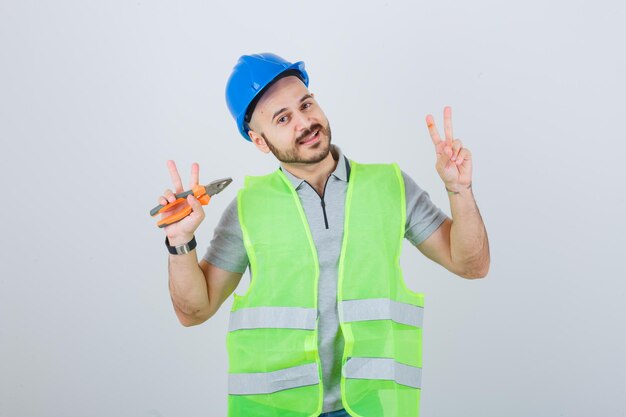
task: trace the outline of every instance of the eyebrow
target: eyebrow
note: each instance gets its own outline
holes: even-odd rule
[[[272,122],[278,115],[287,110],[287,108],[282,108],[274,113],[271,120]],[[313,97],[309,94],[305,94],[300,100],[299,102],[301,103],[307,99]]]

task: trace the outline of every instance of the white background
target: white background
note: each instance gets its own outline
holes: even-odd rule
[[[452,105],[454,133],[474,155],[474,193],[490,236],[492,265],[487,279],[468,281],[451,274],[406,243],[402,261],[409,287],[426,294],[422,417],[624,416],[626,327],[624,158],[625,37],[626,5],[617,1],[392,1],[346,2],[262,1],[0,1],[0,165],[3,190],[0,287],[0,417],[71,416],[162,417],[225,416],[227,367],[225,339],[231,297],[212,320],[194,328],[182,328],[174,315],[167,289],[167,258],[163,232],[147,214],[170,181],[165,161],[175,159],[188,186],[191,162],[200,162],[201,183],[231,175],[235,182],[206,207],[207,218],[198,231],[199,255],[203,254],[222,211],[248,175],[267,173],[278,165],[240,137],[225,104],[223,87],[239,55],[270,51],[292,61],[304,60],[311,79],[310,87],[330,120],[334,140],[350,158],[363,162],[398,162],[430,195],[433,201],[450,215],[449,200],[434,167],[434,151],[424,119],[431,112],[443,134],[443,106]],[[242,293],[249,279],[247,273],[237,291]]]

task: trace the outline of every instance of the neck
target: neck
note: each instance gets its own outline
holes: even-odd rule
[[[324,187],[328,178],[335,169],[338,162],[333,157],[332,152],[329,152],[327,156],[321,161],[314,164],[292,163],[282,163],[283,168],[287,170],[293,175],[306,181],[314,187],[320,195],[323,195]]]

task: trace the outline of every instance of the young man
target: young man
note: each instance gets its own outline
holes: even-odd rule
[[[227,339],[229,358],[229,416],[364,416],[418,416],[421,381],[421,344],[423,296],[406,288],[399,265],[402,239],[407,238],[426,256],[465,279],[486,277],[489,265],[489,251],[486,231],[471,191],[471,153],[452,135],[451,108],[444,108],[445,141],[440,138],[431,115],[425,117],[437,155],[436,169],[449,193],[452,220],[430,201],[428,194],[394,164],[360,164],[345,157],[339,148],[331,143],[330,123],[308,87],[308,75],[301,61],[293,64],[273,54],[243,55],[233,70],[226,89],[227,103],[242,136],[264,153],[273,152],[281,167],[269,175],[247,178],[243,189],[223,214],[211,244],[199,265],[195,251],[169,257],[170,290],[176,315],[184,326],[200,324],[210,318],[236,288],[245,269],[250,266],[252,284],[244,296],[235,294]],[[169,246],[195,246],[194,232],[205,216],[202,206],[192,195],[186,200],[194,211],[188,217],[165,228]],[[159,203],[174,202],[174,194],[184,190],[174,162],[167,161],[176,191],[166,190]],[[193,163],[191,186],[198,184],[198,165]]]

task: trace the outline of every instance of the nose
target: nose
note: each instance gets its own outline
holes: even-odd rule
[[[294,114],[294,127],[298,133],[304,131],[310,127],[311,123],[308,115],[301,111],[299,111]]]

